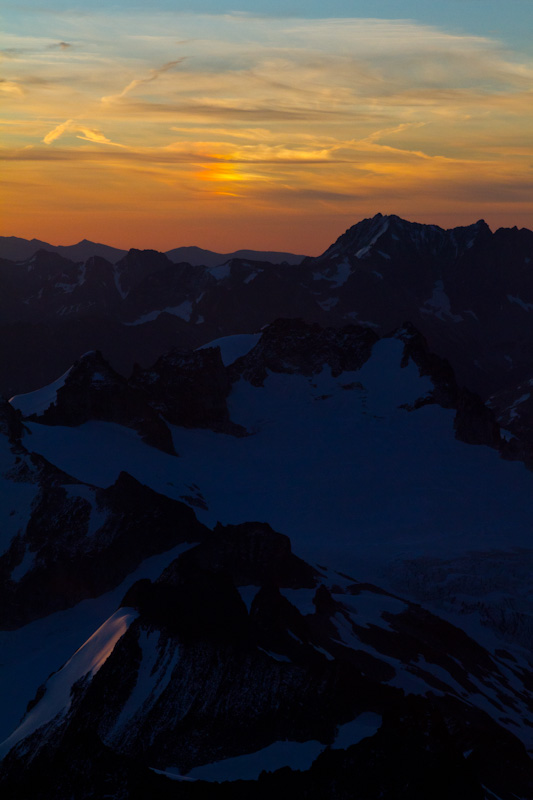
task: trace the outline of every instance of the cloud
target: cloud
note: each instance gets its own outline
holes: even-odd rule
[[[70,130],[74,120],[70,119],[62,123],[57,126],[47,134],[45,136],[42,141],[46,144],[50,144],[61,136],[67,131]]]
[[[183,57],[166,63],[160,67],[152,70],[147,77],[133,80],[117,95],[106,96],[101,98],[103,103],[108,104],[120,99],[132,91],[138,86],[144,84],[149,83],[157,79],[158,77],[184,61],[187,57]]]
[[[24,95],[24,91],[18,82],[0,79],[0,92],[7,95],[22,96]]]
[[[49,145],[67,132],[72,132],[77,134],[77,138],[85,140],[94,143],[111,145],[122,148],[126,146],[110,140],[97,129],[88,127],[80,123],[73,119],[69,119],[57,126],[47,134],[42,140],[45,144]]]

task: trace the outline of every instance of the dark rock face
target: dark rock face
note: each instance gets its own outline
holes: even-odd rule
[[[532,426],[533,416],[533,379],[531,378],[526,381],[510,388],[491,397],[487,404],[494,412],[501,426],[522,441],[533,447],[533,430]]]
[[[208,531],[196,519],[194,512],[188,506],[158,494],[125,473],[121,473],[115,484],[107,489],[97,489],[73,481],[68,485],[51,485],[42,489],[35,502],[26,530],[14,540],[6,553],[0,557],[0,573],[3,578],[0,588],[0,628],[16,628],[32,620],[72,606],[84,599],[97,596],[115,587],[145,559],[170,549],[181,543],[199,541]],[[32,564],[20,578],[13,580],[10,576],[22,561],[25,554],[33,554]]]
[[[152,407],[171,423],[186,427],[197,427],[232,433],[239,432],[239,427],[230,422],[226,400],[230,392],[231,384],[218,348],[208,348],[191,352],[173,350],[161,357],[150,369],[144,370],[136,367],[130,381],[130,385],[141,390],[149,397]]]
[[[206,538],[202,545],[186,553],[165,571],[161,577],[162,582],[173,582],[177,579],[176,570],[180,573],[184,571],[207,570],[213,572],[221,571],[230,575],[236,586],[244,586],[248,585],[298,588],[302,587],[311,588],[315,586],[319,574],[291,552],[291,545],[288,537],[276,532],[267,523],[243,523],[237,526],[217,524],[211,535]]]
[[[131,249],[124,257],[117,262],[116,267],[116,271],[121,292],[126,295],[130,292],[132,288],[140,283],[147,277],[168,267],[170,263],[165,254],[152,250],[143,250]]]
[[[120,798],[153,797],[230,798],[266,797],[350,798],[483,799],[483,786],[500,797],[533,797],[531,761],[515,736],[469,700],[470,695],[496,688],[502,708],[525,696],[516,683],[521,672],[496,659],[461,631],[420,608],[367,584],[317,586],[325,578],[290,554],[289,542],[266,526],[251,523],[221,529],[182,556],[154,583],[142,580],[123,599],[138,615],[96,674],[81,679],[72,687],[70,709],[17,745],[4,759],[0,772],[0,784],[10,797],[83,798],[107,793]],[[322,752],[305,772],[282,768],[255,781],[174,783],[150,770],[173,767],[183,774],[198,765],[252,752],[283,740],[322,743]],[[291,591],[315,591],[314,612],[303,613],[274,585],[270,571],[279,561]],[[336,746],[337,728],[370,711],[378,722],[365,738]],[[407,695],[389,683],[404,671],[427,685],[420,696]],[[235,584],[252,579],[260,584],[248,611]],[[45,685],[29,714],[33,713],[47,697]],[[390,609],[367,617],[368,601],[372,608]]]
[[[491,409],[486,406],[478,396],[464,389],[459,392],[457,404],[457,412],[454,424],[457,438],[469,444],[484,444],[500,450],[502,442],[500,435],[500,428]]]
[[[5,436],[12,445],[19,443],[23,428],[20,414],[18,413],[8,401],[0,396],[0,436]]]
[[[458,439],[469,444],[484,445],[497,449],[505,456],[507,452],[500,435],[500,427],[492,410],[481,399],[478,395],[457,384],[455,374],[449,362],[430,352],[425,337],[410,323],[404,323],[403,327],[394,334],[405,342],[403,363],[407,364],[410,358],[417,366],[421,375],[430,377],[434,388],[428,396],[420,400],[416,407],[430,403],[437,403],[443,407],[456,409],[454,424],[455,434]]]
[[[170,432],[164,422],[150,406],[144,393],[128,384],[127,380],[114,371],[105,360],[100,351],[87,354],[74,364],[67,377],[63,386],[57,390],[57,400],[37,419],[44,424],[77,426],[91,419],[119,423],[136,429],[147,443],[171,454],[175,453]]]
[[[233,381],[241,376],[256,386],[262,386],[268,371],[277,372],[296,373],[309,376],[320,372],[325,364],[330,365],[333,376],[338,376],[344,371],[359,369],[370,356],[373,344],[379,339],[371,330],[357,326],[347,326],[339,329],[327,328],[323,329],[317,324],[309,325],[302,320],[280,319],[267,327],[256,346],[245,356],[237,360],[230,370]]]

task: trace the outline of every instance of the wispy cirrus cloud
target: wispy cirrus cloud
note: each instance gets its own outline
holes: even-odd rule
[[[51,144],[66,133],[69,132],[75,133],[77,138],[85,140],[94,143],[110,145],[121,148],[125,148],[125,145],[111,141],[99,130],[88,126],[73,119],[69,119],[64,122],[59,124],[46,134],[42,140],[47,145]]]
[[[122,98],[141,85],[150,83],[154,81],[163,74],[167,72],[185,60],[185,56],[168,62],[157,68],[151,70],[149,74],[145,77],[131,80],[124,88],[121,92],[115,95],[105,96],[101,98],[102,102],[105,104],[109,104]]]
[[[18,96],[20,97],[24,95],[24,91],[22,86],[18,82],[0,79],[0,93],[7,95]]]

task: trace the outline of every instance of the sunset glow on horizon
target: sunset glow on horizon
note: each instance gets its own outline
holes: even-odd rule
[[[247,13],[185,13],[136,7],[47,9],[37,4],[31,13],[7,9],[3,27],[1,95],[5,103],[2,117],[3,205],[1,233],[69,245],[83,238],[118,246],[165,249],[190,244],[225,252],[239,248],[276,249],[317,255],[351,224],[379,212],[446,227],[469,224],[482,217],[494,228],[505,226],[533,227],[533,51],[517,40],[444,25],[438,20],[350,17],[259,16]],[[501,11],[518,8],[525,18],[526,6],[516,0]]]

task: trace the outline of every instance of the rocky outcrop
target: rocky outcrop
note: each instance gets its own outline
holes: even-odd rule
[[[15,628],[51,613],[71,607],[83,599],[95,597],[115,587],[145,559],[170,549],[181,543],[199,541],[208,530],[198,522],[193,511],[186,505],[163,496],[143,485],[126,473],[121,473],[115,483],[107,489],[98,489],[73,481],[67,485],[52,484],[42,488],[35,501],[26,529],[13,540],[9,548],[0,558],[0,628],[7,629]]]
[[[317,584],[318,573],[303,561],[293,554],[289,537],[275,531],[266,523],[248,522],[237,525],[224,526],[219,523],[201,545],[186,553],[165,571],[161,577],[162,582],[174,582],[176,569],[180,572],[200,569],[215,572],[220,571],[229,574],[237,587],[250,585],[275,587],[312,588]]]
[[[172,424],[195,428],[208,428],[216,431],[239,434],[245,432],[238,426],[231,423],[226,401],[231,389],[231,384],[218,348],[207,348],[194,351],[185,351],[173,350],[163,356],[149,369],[135,368],[130,383],[132,387],[142,390],[149,399],[152,407]]]
[[[402,365],[406,365],[410,358],[417,366],[421,376],[428,376],[434,385],[432,391],[416,403],[415,408],[435,402],[443,407],[456,409],[454,424],[455,435],[460,440],[469,444],[484,445],[497,449],[505,456],[506,450],[500,434],[500,427],[493,412],[478,395],[465,388],[458,385],[454,372],[448,361],[430,352],[426,339],[411,323],[407,322],[393,335],[405,342]]]
[[[20,438],[22,435],[23,427],[20,413],[14,409],[12,405],[7,400],[0,396],[0,436],[6,436],[11,445],[20,444]]]
[[[127,380],[112,369],[99,351],[86,354],[74,364],[67,376],[64,383],[57,391],[55,401],[40,415],[30,415],[29,419],[37,419],[41,424],[76,426],[91,420],[99,420],[121,424],[136,429],[146,443],[171,454],[175,453],[170,431],[161,418],[151,407],[145,394],[137,388],[130,386]]]
[[[243,377],[255,386],[262,386],[269,371],[281,373],[295,373],[310,376],[321,371],[326,364],[330,367],[333,376],[338,376],[344,371],[358,370],[370,356],[373,345],[379,338],[368,328],[352,325],[338,329],[321,327],[317,324],[309,324],[299,319],[279,319],[265,329],[257,345],[246,355],[236,361],[230,368],[230,374],[233,380]]]

